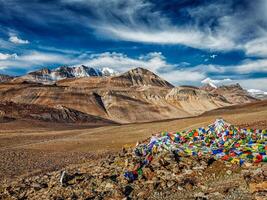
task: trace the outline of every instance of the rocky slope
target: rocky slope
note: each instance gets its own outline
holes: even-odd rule
[[[184,110],[188,113],[195,115],[197,115],[209,110],[229,105],[229,102],[221,95],[214,95],[207,92],[198,88],[189,86],[183,86],[181,87],[176,87],[171,90],[166,96],[166,100],[171,103],[177,107],[179,107],[183,110]]]
[[[208,85],[201,87],[201,89],[207,91],[212,94],[215,95],[219,95],[223,96],[226,100],[232,104],[239,104],[252,102],[257,100],[257,99],[253,97],[237,83],[238,84],[226,85],[225,85],[217,87],[213,87]]]
[[[181,157],[178,159],[171,153],[167,153],[152,160],[151,165],[143,169],[142,173],[137,181],[127,181],[123,175],[126,170],[135,167],[131,164],[137,161],[132,155],[132,149],[128,150],[123,150],[118,154],[114,155],[110,155],[102,159],[93,161],[85,164],[67,167],[63,175],[62,171],[58,171],[28,178],[21,178],[12,182],[3,182],[0,186],[0,199],[163,199],[213,199],[224,200],[222,199],[236,200],[265,199],[267,194],[266,191],[267,184],[266,180],[267,176],[267,165],[263,163],[251,164],[246,164],[241,167],[235,164],[230,164],[203,157],[199,158],[193,157]]]

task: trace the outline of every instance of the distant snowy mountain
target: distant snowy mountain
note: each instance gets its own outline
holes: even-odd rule
[[[102,75],[107,76],[111,76],[116,75],[119,73],[114,70],[110,68],[104,67],[106,68],[102,68],[101,73],[102,71]]]
[[[117,72],[112,69],[106,67],[101,69],[90,67],[83,65],[79,65],[81,66],[75,66],[71,67],[67,66],[62,66],[52,70],[45,68],[37,71],[31,72],[26,75],[21,77],[22,79],[35,82],[44,83],[48,83],[46,84],[52,83],[56,81],[68,78],[74,78],[91,77],[95,77],[112,76],[118,74],[118,72]]]
[[[215,81],[209,78],[207,78],[203,80],[200,82],[206,85],[204,86],[210,89],[213,89],[211,88],[215,89],[218,87],[215,85]]]
[[[247,90],[250,95],[256,98],[261,99],[267,99],[267,92],[261,90],[255,89],[250,89],[248,90]]]

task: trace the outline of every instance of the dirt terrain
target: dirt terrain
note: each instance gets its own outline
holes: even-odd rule
[[[101,127],[91,127],[87,125],[63,124],[22,119],[18,120],[0,123],[1,128],[0,131],[0,175],[1,179],[8,179],[23,175],[25,176],[46,171],[58,170],[70,164],[75,164],[82,163],[105,156],[107,153],[116,152],[126,145],[130,146],[135,144],[138,140],[142,140],[157,132],[182,130],[204,126],[213,122],[216,118],[221,117],[233,124],[244,127],[248,127],[262,129],[267,128],[267,100],[255,103],[248,104],[241,106],[236,106],[219,109],[206,113],[201,116],[174,120],[169,120],[147,123],[142,123],[123,125],[112,125]]]

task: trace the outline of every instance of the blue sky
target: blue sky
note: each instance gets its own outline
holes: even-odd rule
[[[134,67],[144,67],[158,74],[175,85],[189,84],[198,86],[203,83],[210,82],[218,84],[239,83],[245,88],[267,90],[267,0],[261,0],[128,0],[30,0],[26,1],[14,0],[0,0],[0,73],[15,75],[19,75],[45,67],[52,68],[62,65],[75,65],[84,64],[94,67],[109,67],[121,72],[125,71]]]

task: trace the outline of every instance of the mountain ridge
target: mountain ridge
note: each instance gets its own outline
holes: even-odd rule
[[[13,102],[17,104],[38,105],[53,108],[58,105],[92,116],[96,116],[119,123],[131,123],[155,121],[167,119],[180,118],[195,116],[207,111],[222,107],[257,101],[257,100],[249,95],[240,85],[224,86],[215,88],[210,91],[206,91],[205,88],[200,88],[193,86],[181,86],[175,87],[171,84],[154,73],[144,68],[136,68],[123,73],[110,76],[99,76],[99,73],[92,71],[92,76],[76,78],[72,78],[73,72],[71,68],[57,68],[56,73],[61,73],[71,78],[66,78],[53,82],[53,84],[43,84],[38,82],[21,80],[11,80],[11,83],[4,83],[0,84],[0,91],[1,101]],[[34,77],[51,75],[52,71],[48,69],[44,69],[40,71],[32,72]],[[77,67],[78,75],[85,75]]]

